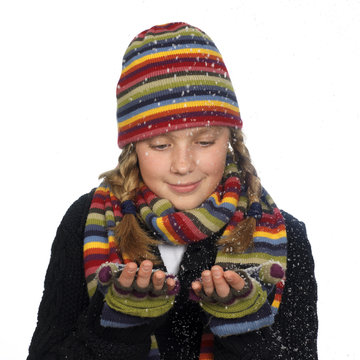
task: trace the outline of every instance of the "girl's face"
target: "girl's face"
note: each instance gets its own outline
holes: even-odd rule
[[[140,171],[144,182],[158,197],[167,199],[179,210],[193,209],[200,205],[216,188],[223,176],[230,133],[229,129],[225,127],[200,127],[174,131],[145,140],[136,143],[136,150]]]

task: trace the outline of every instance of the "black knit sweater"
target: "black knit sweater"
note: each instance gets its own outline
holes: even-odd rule
[[[102,328],[99,323],[99,319],[103,303],[103,296],[98,291],[89,302],[84,274],[83,259],[83,232],[93,192],[78,199],[67,211],[58,229],[51,251],[51,257],[45,280],[45,288],[38,314],[38,321],[29,350],[28,360],[69,359],[67,360],[118,359],[135,360],[146,359],[150,345],[150,334],[155,332],[162,359],[198,359],[200,340],[204,324],[204,315],[198,304],[188,300],[188,289],[191,282],[198,277],[204,269],[208,269],[214,264],[216,253],[214,242],[215,238],[210,238],[199,244],[190,244],[184,255],[178,276],[180,280],[182,290],[177,297],[173,308],[167,315],[153,320],[150,324],[124,329]],[[314,264],[304,225],[289,214],[282,212],[285,219],[288,239],[288,256],[287,279],[282,302],[273,326],[242,335],[219,338],[215,337],[215,345],[214,356],[216,360],[296,359],[300,360],[317,359],[317,313],[316,309],[317,289],[314,273]]]

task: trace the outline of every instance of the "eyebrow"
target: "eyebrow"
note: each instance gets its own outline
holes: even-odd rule
[[[218,135],[222,132],[222,128],[210,127],[208,128],[202,128],[198,130],[194,130],[193,135],[194,136],[201,136],[205,134],[214,135]],[[156,136],[153,138],[159,138],[163,137],[170,138],[174,138],[179,137],[176,135],[176,131],[172,131],[172,132],[167,133]],[[187,130],[191,131],[193,129],[189,128]]]

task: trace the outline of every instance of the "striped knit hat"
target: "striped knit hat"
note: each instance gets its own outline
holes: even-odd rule
[[[139,34],[130,44],[124,55],[122,73],[117,88],[118,145],[121,149],[127,144],[162,134],[169,131],[178,130],[191,127],[208,126],[228,126],[238,128],[243,127],[236,98],[229,76],[221,55],[212,40],[202,31],[185,23],[171,23],[154,27]]]

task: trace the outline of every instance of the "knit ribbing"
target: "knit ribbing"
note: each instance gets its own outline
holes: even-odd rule
[[[203,126],[227,126],[241,128],[242,123],[236,98],[227,70],[221,55],[212,40],[201,30],[185,23],[173,23],[154,27],[139,34],[130,44],[124,56],[122,73],[117,88],[117,114],[119,135],[118,140],[119,147],[123,147],[127,144],[171,131],[190,127]]]
[[[238,168],[232,163],[231,154],[228,154],[227,161],[222,182],[212,194],[197,208],[185,211],[176,211],[170,201],[158,198],[149,188],[144,185],[137,194],[136,202],[141,216],[148,228],[156,232],[162,239],[166,243],[173,245],[181,245],[202,240],[217,232],[229,224],[234,215],[238,218],[243,218],[243,214],[236,213],[238,201],[241,191],[241,186]],[[225,231],[228,232],[228,226]]]
[[[105,262],[122,263],[116,252],[116,246],[113,228],[116,222],[122,218],[120,203],[114,194],[110,193],[107,187],[103,185],[96,190],[90,208],[85,227],[84,236],[84,259],[85,275],[87,283],[89,295],[92,296],[96,290],[97,284],[95,277],[97,269]]]

